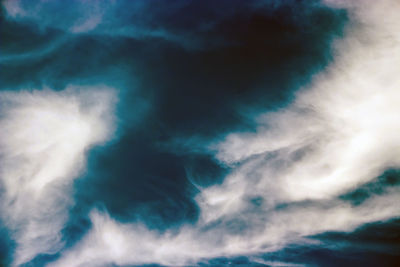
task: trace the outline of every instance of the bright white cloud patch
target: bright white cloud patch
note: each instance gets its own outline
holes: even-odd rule
[[[398,21],[399,3],[395,1],[380,1],[379,5],[372,2],[373,8],[367,8],[363,5],[351,6],[350,12],[359,24],[349,27],[346,38],[336,44],[337,52],[334,64],[314,79],[311,89],[305,89],[299,93],[295,102],[289,107],[275,113],[269,113],[259,117],[259,130],[254,134],[231,134],[223,144],[219,145],[217,158],[226,163],[241,162],[256,155],[273,157],[267,161],[270,166],[264,166],[262,183],[273,183],[274,190],[278,190],[283,198],[297,200],[329,197],[353,188],[374,178],[386,169],[400,165],[400,140],[397,134],[400,129],[399,117],[400,111],[399,101],[400,97],[400,52],[398,48],[400,44],[400,25]]]
[[[71,205],[70,191],[71,181],[81,173],[85,165],[85,154],[91,146],[104,142],[111,137],[113,129],[113,108],[115,100],[114,94],[110,89],[80,88],[69,88],[59,93],[48,89],[31,91],[0,91],[0,182],[1,187],[0,202],[1,218],[12,232],[12,237],[16,243],[15,266],[29,261],[41,253],[56,253],[62,246],[60,232],[67,218],[67,208]]]
[[[83,240],[64,254],[53,266],[102,266],[106,264],[133,264],[156,263],[173,266],[190,264],[207,258],[248,254],[271,251],[291,242],[306,242],[305,237],[327,231],[349,231],[365,223],[393,218],[400,215],[400,191],[395,188],[389,188],[381,195],[372,195],[360,205],[353,205],[337,197],[374,179],[386,169],[400,167],[400,68],[400,20],[400,1],[325,1],[330,5],[348,8],[352,22],[347,29],[346,37],[335,44],[335,60],[323,73],[315,77],[310,87],[300,90],[294,102],[288,107],[278,111],[261,115],[257,119],[259,127],[256,133],[230,133],[224,141],[216,145],[217,157],[222,163],[237,166],[226,178],[223,184],[204,189],[195,199],[202,210],[197,225],[183,227],[177,232],[156,233],[136,224],[121,224],[106,215],[94,211],[92,215],[93,228]]]

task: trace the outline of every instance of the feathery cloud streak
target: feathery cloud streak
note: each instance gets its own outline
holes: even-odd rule
[[[27,91],[0,91],[0,129],[0,151],[1,203],[0,207],[2,219],[9,228],[16,243],[14,266],[28,262],[41,253],[55,253],[62,248],[62,241],[60,232],[68,216],[68,208],[74,202],[71,198],[71,182],[80,175],[85,168],[85,159],[87,150],[94,145],[104,143],[112,136],[114,127],[113,108],[116,99],[113,90],[106,88],[81,88],[72,86],[58,93],[49,89]]]

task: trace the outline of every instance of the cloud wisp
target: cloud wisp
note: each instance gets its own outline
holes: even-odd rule
[[[67,2],[59,0],[54,1],[26,0],[6,0],[2,5],[5,11],[6,18],[11,21],[22,22],[42,31],[53,29],[71,36],[88,35],[113,37],[132,38],[138,40],[163,40],[185,48],[189,50],[207,49],[226,44],[235,44],[238,40],[230,40],[229,33],[232,28],[239,28],[244,25],[232,25],[232,18],[237,17],[245,20],[240,24],[246,24],[246,19],[261,11],[264,15],[283,7],[295,8],[298,12],[311,13],[321,7],[313,1],[305,3],[290,0],[282,1],[273,0],[263,1],[243,1],[237,0],[207,1],[149,1],[139,0],[135,1],[123,0],[118,1],[110,0],[88,1],[71,0]],[[223,22],[228,22],[227,39],[220,32]],[[55,16],[61,9],[64,16]],[[302,25],[304,21],[297,19],[296,24]]]
[[[9,19],[17,21],[23,21],[31,23],[41,30],[51,28],[63,31],[72,34],[88,34],[131,37],[139,39],[154,38],[159,38],[179,42],[189,41],[183,39],[177,34],[163,27],[162,23],[156,21],[156,17],[160,17],[169,16],[168,12],[174,12],[187,5],[183,2],[168,3],[168,11],[165,15],[162,7],[161,9],[154,8],[146,1],[115,1],[111,0],[91,1],[79,1],[75,0],[67,2],[63,1],[32,1],[19,0],[15,1],[5,1],[3,5]],[[53,15],[58,12],[63,9],[63,16],[59,17]],[[166,3],[157,2],[158,5],[164,6]]]
[[[290,243],[314,242],[306,237],[328,231],[350,231],[366,223],[386,220],[400,216],[400,196],[398,188],[384,188],[383,194],[373,194],[357,206],[339,197],[344,194],[352,191],[364,184],[373,180],[387,169],[400,167],[400,141],[399,137],[400,89],[399,67],[400,63],[400,23],[398,19],[400,4],[395,0],[359,2],[355,1],[326,1],[327,5],[348,9],[351,20],[344,39],[335,41],[335,60],[321,73],[316,75],[309,86],[299,91],[291,105],[275,112],[257,115],[258,127],[256,133],[231,133],[221,142],[214,143],[212,148],[221,164],[232,166],[232,171],[221,184],[204,189],[195,197],[201,213],[196,225],[183,226],[179,229],[162,233],[150,230],[139,224],[120,223],[103,213],[93,211],[91,215],[93,226],[87,235],[75,246],[63,252],[61,257],[50,266],[102,266],[108,264],[121,265],[155,263],[173,266],[195,264],[200,261],[216,257],[257,254],[278,249]]]
[[[72,203],[71,190],[72,181],[80,175],[84,169],[87,150],[94,145],[104,143],[112,136],[114,127],[113,108],[116,98],[113,90],[106,88],[81,88],[72,86],[63,91],[57,92],[48,89],[28,91],[0,91],[0,109],[1,113],[0,122],[0,178],[1,219],[11,232],[11,237],[16,243],[15,259],[13,264],[17,266],[31,260],[40,253],[53,254],[60,250],[63,246],[60,232],[68,216],[68,208]]]

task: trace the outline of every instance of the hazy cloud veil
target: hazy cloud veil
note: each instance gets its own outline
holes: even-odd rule
[[[400,2],[393,0],[372,1],[328,0],[300,4],[295,1],[204,2],[162,1],[72,1],[68,4],[57,1],[9,1],[2,2],[2,18],[10,28],[22,25],[40,37],[36,47],[17,49],[5,44],[0,59],[4,71],[0,94],[0,211],[2,227],[6,230],[4,263],[14,266],[124,266],[154,264],[165,266],[223,266],[227,265],[256,266],[289,266],[330,265],[331,255],[319,259],[305,251],[331,251],[352,250],[378,253],[369,264],[393,265],[399,259],[398,238],[400,207],[399,169],[400,163]],[[363,240],[363,229],[377,223],[383,225],[388,237],[360,245],[351,238]],[[24,75],[17,87],[14,76],[20,70],[31,72],[31,76]],[[346,265],[366,263],[355,258],[336,263]],[[16,37],[3,29],[2,33],[12,41]],[[294,248],[301,250],[294,256],[287,251]],[[25,61],[31,70],[22,69]],[[62,12],[62,19],[53,12]]]

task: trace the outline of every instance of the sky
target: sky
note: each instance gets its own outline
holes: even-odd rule
[[[96,267],[115,266],[396,266],[400,261],[400,30],[400,2],[396,0],[248,0],[70,0],[2,0],[0,17],[0,266]]]

